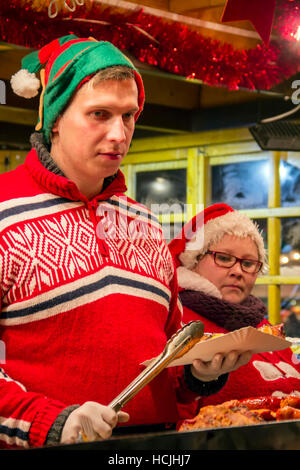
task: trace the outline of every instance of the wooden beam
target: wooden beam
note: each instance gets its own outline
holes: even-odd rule
[[[232,129],[227,130],[219,130],[195,133],[177,136],[170,136],[158,137],[155,139],[140,139],[133,141],[130,150],[130,154],[136,152],[161,150],[180,149],[190,147],[201,146],[213,143],[217,144],[218,143],[252,141],[253,139],[248,129]]]
[[[195,10],[206,9],[224,6],[226,1],[222,0],[184,0],[186,1],[178,0],[170,0],[169,3],[169,10],[173,12],[179,13],[183,13],[188,11]]]
[[[296,206],[292,207],[282,207],[266,209],[267,208],[259,209],[254,209],[240,210],[239,212],[244,214],[251,218],[257,219],[271,217],[269,218],[276,217],[300,217],[300,207]]]
[[[146,7],[150,7],[164,10],[168,10],[168,8],[169,0],[144,0],[140,1],[132,0],[128,0],[125,2],[119,2],[119,0],[116,0],[118,1],[114,3],[120,4],[120,8],[125,6],[123,6],[124,3],[129,4],[127,3],[135,5],[138,4],[140,8]],[[105,0],[100,2],[105,4],[105,3],[109,4],[112,3],[108,0]]]
[[[0,106],[0,122],[12,123],[19,124],[27,126],[33,126],[37,123],[38,117],[38,112],[33,110],[17,108],[3,105],[4,106]]]
[[[270,217],[267,219],[268,227],[268,242],[267,240],[268,252],[269,274],[271,276],[280,276],[280,260],[281,234],[281,225],[279,217]],[[268,207],[270,209],[275,209],[279,207],[281,203],[280,186],[280,180],[279,173],[281,153],[279,152],[272,152],[270,159],[270,171],[269,184]],[[280,285],[272,284],[268,288],[268,305],[269,321],[273,324],[279,323],[281,319],[280,315],[281,305]]]
[[[148,13],[166,20],[176,21],[185,24],[189,24],[195,27],[203,28],[220,32],[223,32],[227,34],[239,36],[239,41],[241,35],[249,38],[260,39],[258,33],[252,29],[250,30],[225,25],[218,22],[206,21],[186,15],[182,15],[169,11],[165,11],[162,9],[145,6],[142,11],[146,14]],[[111,6],[115,6],[122,9],[129,10],[135,10],[143,7],[144,1],[140,4],[132,1],[120,0],[93,0],[97,3],[105,4]],[[80,19],[74,19],[80,21]]]
[[[256,284],[265,285],[292,285],[299,284],[300,282],[300,277],[298,276],[261,276],[263,277],[258,277],[256,281]]]
[[[30,136],[34,130],[34,127],[11,123],[5,123],[4,125],[0,121],[0,148],[7,149],[30,149]]]
[[[178,108],[172,108],[164,106],[148,104],[146,103],[143,111],[137,122],[137,126],[146,126],[151,127],[157,129],[161,128],[162,130],[165,129],[172,130],[176,133],[180,133],[184,132],[186,133],[190,132],[191,128],[190,123],[191,122],[190,115],[190,111]]]
[[[171,76],[162,76],[156,73],[151,75],[146,72],[142,72],[143,79],[146,97],[146,102],[150,104],[157,104],[176,108],[191,109],[195,109],[199,107],[200,101],[201,85],[197,84],[191,80],[189,81],[176,80]]]
[[[21,62],[23,57],[28,54],[32,51],[32,49],[20,48],[10,48],[5,50],[0,51],[0,78],[10,80],[11,76],[18,71],[21,67]]]

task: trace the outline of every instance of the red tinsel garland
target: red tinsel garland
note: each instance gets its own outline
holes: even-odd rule
[[[201,80],[208,85],[225,86],[231,89],[269,89],[297,72],[297,62],[294,55],[273,43],[267,48],[261,45],[247,50],[236,50],[229,44],[207,38],[183,25],[175,22],[169,23],[156,16],[146,14],[141,10],[126,13],[119,13],[110,8],[104,8],[97,4],[86,10],[80,9],[70,16],[61,13],[54,19],[49,18],[47,12],[36,12],[29,7],[21,8],[17,0],[0,3],[0,40],[15,44],[38,49],[56,37],[72,33],[82,37],[92,36],[99,40],[108,40],[121,49],[127,51],[140,61],[149,64],[167,72]]]
[[[278,0],[278,5],[276,18],[274,22],[273,29],[282,37],[289,40],[297,40],[297,33],[300,26],[300,0]]]

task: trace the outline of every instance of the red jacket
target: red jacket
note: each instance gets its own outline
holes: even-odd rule
[[[300,396],[300,361],[296,354],[289,348],[279,351],[252,355],[251,361],[246,365],[241,367],[237,370],[230,373],[226,384],[217,394],[206,397],[201,397],[199,406],[216,405],[228,400],[263,396],[291,394],[295,393]],[[188,308],[184,305],[183,310],[183,318],[184,322],[199,320],[203,322],[205,327],[205,332],[218,333],[228,333],[228,331]],[[257,327],[269,322],[263,320]]]
[[[98,196],[89,201],[78,190],[74,183],[45,169],[39,161],[36,153],[33,149],[28,155],[24,164],[11,172],[0,175],[0,338],[5,347],[6,356],[0,372],[0,446],[43,446],[50,427],[60,412],[68,405],[81,404],[88,400],[109,404],[142,370],[141,362],[160,354],[168,338],[180,328],[181,316],[175,271],[170,254],[157,220],[145,207],[123,195],[126,188],[122,173]],[[176,400],[192,400],[196,396],[182,385],[182,368],[165,370],[123,408],[131,415],[130,425],[174,422],[178,419]],[[144,229],[151,231],[151,237],[140,236]]]

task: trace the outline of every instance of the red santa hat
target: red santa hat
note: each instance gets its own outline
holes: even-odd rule
[[[211,245],[217,243],[227,234],[242,238],[250,237],[255,242],[258,252],[258,258],[265,266],[267,261],[263,238],[257,224],[253,222],[250,218],[225,204],[215,204],[208,207],[201,212],[195,215],[183,228],[179,235],[170,242],[169,247],[176,263],[179,287],[199,290],[199,275],[190,271],[197,265],[197,257],[207,251]],[[209,294],[213,295],[220,296],[215,287],[207,281],[204,291]],[[195,281],[197,287],[193,285]]]

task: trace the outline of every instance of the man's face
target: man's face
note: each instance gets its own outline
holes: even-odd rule
[[[118,169],[129,148],[135,125],[134,117],[138,110],[138,90],[134,78],[121,81],[112,80],[102,81],[94,87],[85,84],[78,91],[64,113],[60,116],[52,130],[52,143],[51,154],[60,168],[68,178],[77,183],[80,188],[80,181],[90,182],[91,185],[103,178],[113,175]]]

